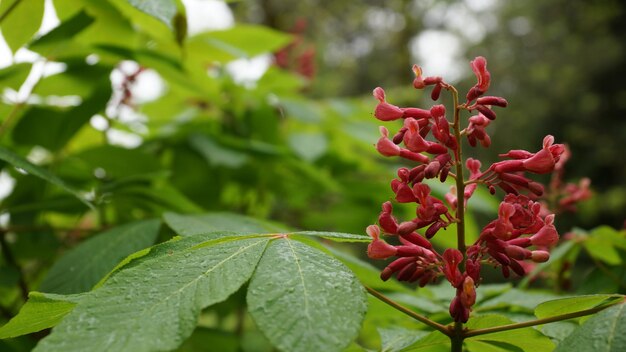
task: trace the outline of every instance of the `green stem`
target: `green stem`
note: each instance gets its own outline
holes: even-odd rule
[[[594,314],[607,308],[617,304],[622,304],[625,302],[621,301],[613,304],[604,305],[580,311],[555,316],[547,318],[540,319],[519,323],[498,326],[489,328],[472,330],[465,332],[464,337],[467,338],[482,335],[498,332],[512,330],[555,322],[576,318],[588,315]]]
[[[365,286],[366,290],[373,296],[385,303],[391,306],[409,316],[449,336],[451,331],[445,326],[441,324],[431,320],[426,317],[419,314],[401,305],[396,302],[385,296],[381,293],[370,287]]]

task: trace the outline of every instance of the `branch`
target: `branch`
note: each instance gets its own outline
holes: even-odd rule
[[[441,332],[446,335],[450,336],[450,329],[446,326],[431,320],[426,317],[415,312],[401,305],[396,302],[385,296],[381,293],[372,288],[365,286],[366,290],[373,296],[377,298],[383,302],[391,306],[405,314]]]
[[[470,330],[463,335],[467,338],[486,334],[517,329],[539,325],[560,321],[576,318],[597,313],[616,304],[623,304],[625,301],[621,301],[614,303],[600,306],[584,310],[551,317],[524,322],[505,325],[482,329]]]

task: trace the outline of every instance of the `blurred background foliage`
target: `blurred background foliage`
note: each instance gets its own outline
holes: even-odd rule
[[[591,178],[597,196],[581,208],[575,220],[567,219],[566,223],[589,227],[604,223],[621,228],[626,212],[626,152],[620,141],[626,136],[626,91],[622,84],[626,59],[626,7],[621,1],[544,1],[502,2],[487,0],[449,1],[369,1],[360,3],[307,0],[294,3],[274,0],[235,3],[235,15],[243,21],[252,21],[285,31],[291,31],[299,20],[309,24],[304,35],[317,49],[318,73],[308,93],[315,97],[366,95],[376,86],[402,89],[393,93],[394,103],[400,105],[429,105],[429,99],[409,89],[411,78],[410,67],[414,62],[424,66],[426,74],[440,75],[464,89],[473,85],[468,61],[480,54],[488,59],[492,80],[491,93],[505,97],[510,103],[500,120],[491,126],[493,147],[488,150],[471,150],[483,159],[496,160],[497,154],[512,149],[537,150],[544,135],[551,134],[572,148],[572,158],[567,169],[570,179]]]
[[[475,83],[468,62],[478,54],[488,58],[492,79],[490,94],[504,96],[510,103],[490,128],[493,145],[491,149],[468,149],[467,154],[491,161],[510,149],[539,150],[543,136],[550,134],[570,146],[572,153],[565,179],[576,182],[583,177],[591,178],[595,197],[580,205],[578,214],[561,214],[556,222],[563,234],[574,226],[589,229],[604,225],[622,229],[626,213],[626,155],[622,142],[626,136],[626,89],[622,85],[626,67],[626,4],[620,0],[590,1],[401,0],[349,2],[321,0],[171,1],[79,0],[73,1],[5,0],[0,3],[0,28],[6,42],[0,74],[0,143],[2,154],[0,165],[0,224],[3,253],[0,303],[6,317],[14,313],[21,301],[19,285],[35,290],[58,255],[102,229],[135,220],[158,217],[164,212],[194,213],[228,211],[276,221],[294,228],[360,233],[376,220],[382,202],[391,199],[389,182],[399,164],[375,153],[379,122],[373,119],[372,89],[382,85],[395,105],[430,107],[430,97],[412,89],[412,63],[423,65],[426,75],[440,75],[464,91]],[[608,262],[592,249],[586,257],[597,277],[612,272],[602,291],[624,291],[623,234],[606,230],[597,235],[617,253]],[[494,215],[498,202],[482,190],[472,201],[476,210],[469,219],[469,236],[476,236],[481,226]],[[577,231],[578,245],[563,251],[553,268],[555,286],[563,288],[563,269],[581,253],[585,236],[595,238],[594,232]],[[433,190],[441,195],[449,190],[442,186]],[[450,240],[438,234],[439,245]],[[163,229],[162,239],[172,235]]]

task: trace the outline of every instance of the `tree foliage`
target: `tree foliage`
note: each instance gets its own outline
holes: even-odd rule
[[[362,15],[401,13],[406,27],[387,27],[388,37],[379,38],[372,56],[365,55],[312,77],[306,54],[302,36],[289,30],[295,19],[279,16],[281,7],[292,7],[302,14],[310,2],[288,4],[266,1],[230,4],[240,20],[256,5],[265,11],[264,23],[237,23],[226,29],[188,32],[186,7],[182,1],[97,0],[51,1],[60,23],[48,32],[38,32],[44,13],[44,0],[0,1],[0,28],[13,58],[10,65],[0,70],[0,183],[12,184],[0,199],[0,351],[160,350],[281,351],[356,351],[379,348],[385,351],[450,350],[450,340],[441,331],[435,331],[365,293],[383,292],[395,302],[444,325],[451,323],[447,306],[455,291],[446,284],[416,290],[396,281],[380,282],[378,269],[364,261],[365,225],[373,221],[396,165],[374,158],[378,124],[370,118],[373,105],[371,97],[336,98],[345,94],[369,92],[372,82],[399,83],[409,65],[405,44],[423,24],[405,10],[413,8],[408,1],[393,1],[385,8],[333,2],[308,14],[334,10],[350,13],[334,35],[338,41],[356,42],[363,29]],[[598,343],[610,350],[624,349],[624,340],[609,333],[597,342],[597,329],[622,324],[624,281],[624,231],[600,227],[573,232],[577,241],[559,246],[553,253],[553,261],[537,266],[547,275],[538,279],[544,288],[567,289],[571,273],[565,269],[579,258],[595,262],[588,281],[575,286],[579,293],[602,294],[574,296],[529,289],[530,277],[517,288],[507,284],[483,285],[468,327],[477,330],[614,306],[585,321],[576,320],[470,337],[464,345],[469,351],[562,349],[578,352]],[[483,217],[496,214],[497,205],[485,190],[478,190],[472,200],[475,211],[466,215],[467,240],[476,239]],[[268,65],[260,77],[245,77],[240,66],[259,59]],[[433,242],[444,247],[454,240],[455,223]],[[320,55],[333,49],[322,47],[334,26],[314,41]],[[392,73],[371,69],[376,57],[394,67]],[[289,49],[298,59],[280,67],[279,53]],[[532,66],[529,87],[549,68]],[[34,52],[35,59],[21,63],[18,51]],[[448,187],[432,185],[433,194],[444,195]],[[409,215],[415,210],[399,207],[396,213]],[[568,68],[579,67],[570,54]],[[495,67],[495,74],[504,76],[506,69]],[[600,18],[614,18],[614,14],[602,12]],[[608,58],[619,62],[620,52]],[[487,40],[500,41],[495,32]],[[580,42],[568,50],[579,52]],[[554,113],[548,106],[542,114]]]

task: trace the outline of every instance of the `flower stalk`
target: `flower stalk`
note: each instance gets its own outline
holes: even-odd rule
[[[416,282],[422,287],[444,276],[457,293],[450,304],[449,312],[455,323],[444,332],[453,340],[453,350],[460,350],[464,336],[463,324],[467,322],[476,299],[476,289],[482,281],[481,265],[486,264],[501,268],[504,277],[509,277],[511,271],[520,276],[524,276],[529,262],[546,262],[549,258],[548,249],[558,241],[558,234],[554,226],[554,215],[543,211],[541,203],[535,201],[543,192],[543,186],[527,177],[525,173],[544,174],[553,172],[566,147],[554,143],[554,136],[545,136],[542,149],[534,153],[523,150],[512,150],[500,156],[509,159],[494,163],[483,172],[480,161],[470,158],[463,160],[462,140],[465,136],[471,146],[489,147],[491,142],[485,128],[497,117],[492,107],[506,107],[508,103],[504,98],[484,95],[489,88],[491,78],[485,58],[477,57],[470,63],[478,81],[468,92],[464,103],[460,103],[458,90],[438,76],[423,77],[421,67],[414,65],[413,87],[420,90],[432,85],[431,99],[437,101],[443,89],[451,94],[453,102],[452,121],[447,120],[445,106],[440,104],[427,109],[397,106],[388,102],[384,90],[378,86],[372,93],[379,102],[373,116],[384,122],[402,120],[404,125],[393,135],[386,127],[380,126],[381,136],[375,147],[385,157],[400,157],[417,166],[398,168],[398,178],[390,182],[397,203],[416,203],[416,218],[400,222],[393,214],[392,202],[384,202],[377,224],[368,226],[367,232],[373,240],[368,247],[368,255],[373,259],[396,258],[380,273],[383,281],[395,276],[399,281]],[[474,244],[466,245],[465,220],[467,203],[479,185],[487,186],[492,195],[499,189],[505,193],[504,201],[499,205],[498,218],[485,225]],[[430,242],[440,229],[456,223],[457,246],[439,253]],[[444,183],[449,175],[456,183],[442,201],[433,195],[425,179],[437,179]],[[469,117],[467,127],[463,130],[461,111],[476,111],[477,115]],[[395,237],[399,243],[393,244],[383,240],[384,236]],[[464,166],[469,170],[469,179],[465,178]],[[419,318],[424,322],[432,326],[430,321]]]

